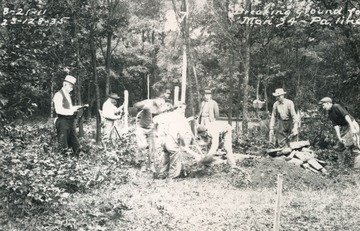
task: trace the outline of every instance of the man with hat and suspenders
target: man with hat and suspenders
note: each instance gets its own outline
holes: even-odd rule
[[[104,128],[105,136],[108,138],[112,138],[117,135],[112,131],[112,129],[116,120],[120,119],[122,115],[120,114],[123,110],[124,106],[122,105],[119,107],[117,107],[117,100],[121,99],[120,98],[117,93],[111,93],[108,98],[104,103],[102,109],[103,109],[102,113],[105,120],[104,123]]]
[[[293,140],[297,137],[298,133],[299,119],[298,115],[296,114],[295,107],[293,101],[285,98],[286,92],[281,88],[277,88],[273,94],[276,98],[276,102],[273,105],[272,113],[270,123],[270,132],[269,136],[270,142],[273,142],[274,132],[274,128],[276,125],[275,144],[278,146],[284,144]]]
[[[325,97],[319,101],[319,105],[328,112],[328,118],[332,121],[337,137],[339,141],[338,145],[336,147],[336,151],[343,152],[347,147],[350,151],[355,164],[352,166],[356,169],[360,169],[360,160],[359,137],[359,124],[355,120],[349,113],[345,108],[338,104],[333,104],[332,99],[328,97]],[[342,161],[344,161],[342,157]]]
[[[73,106],[71,98],[70,93],[74,88],[76,82],[76,78],[70,75],[67,75],[64,80],[62,89],[54,94],[53,101],[57,117],[55,122],[60,150],[64,154],[71,148],[74,155],[77,156],[80,150],[80,145],[77,137],[75,125],[74,121],[76,113],[82,106]]]

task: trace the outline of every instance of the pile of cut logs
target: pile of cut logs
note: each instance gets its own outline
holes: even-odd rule
[[[325,162],[320,160],[316,158],[314,151],[309,148],[310,144],[309,141],[299,141],[295,142],[290,142],[288,147],[270,149],[266,151],[268,155],[274,157],[284,156],[286,161],[302,167],[315,173],[320,173],[327,174],[325,167],[324,169]]]

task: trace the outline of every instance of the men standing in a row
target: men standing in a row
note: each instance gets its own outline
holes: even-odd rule
[[[297,137],[298,133],[299,119],[298,115],[296,114],[295,107],[293,101],[285,98],[286,92],[281,88],[277,88],[273,94],[276,98],[276,101],[273,106],[270,124],[270,132],[269,136],[270,142],[273,142],[274,128],[276,129],[275,140],[275,146],[286,144],[284,141],[289,142],[293,140]]]
[[[122,115],[121,114],[123,111],[123,107],[125,106],[121,105],[120,107],[117,107],[117,102],[120,98],[117,93],[113,93],[111,94],[110,94],[108,99],[104,102],[102,110],[103,110],[103,117],[105,118],[104,125],[105,136],[108,138],[112,138],[116,137],[116,134],[115,134],[113,129],[112,129],[114,125],[116,120],[120,119]]]
[[[344,109],[341,105],[337,104],[333,104],[332,99],[328,97],[324,97],[324,98],[320,100],[319,105],[328,112],[328,116],[332,123],[334,127],[337,137],[339,141],[337,147],[336,151],[343,152],[347,147],[351,152],[354,163],[353,167],[357,169],[360,168],[360,160],[359,137],[359,125],[346,109]]]
[[[80,150],[80,145],[76,133],[75,125],[74,121],[75,117],[75,113],[84,106],[73,106],[71,98],[70,93],[73,89],[76,82],[76,78],[70,75],[67,75],[64,80],[62,89],[55,94],[53,99],[55,110],[57,117],[55,125],[57,132],[58,140],[61,153],[66,153],[70,147],[74,155],[77,156]]]
[[[198,119],[198,124],[205,126],[206,126],[210,123],[218,119],[219,115],[219,108],[217,102],[212,99],[211,90],[206,89],[204,93],[205,100],[201,103],[200,111]]]

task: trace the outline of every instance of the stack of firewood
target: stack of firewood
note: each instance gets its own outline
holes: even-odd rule
[[[267,150],[268,155],[273,157],[284,156],[284,159],[289,162],[315,173],[320,173],[327,174],[325,167],[324,169],[325,162],[320,160],[316,158],[314,151],[310,149],[310,145],[309,141],[298,141],[296,142],[289,142],[289,146],[281,148],[276,148]]]

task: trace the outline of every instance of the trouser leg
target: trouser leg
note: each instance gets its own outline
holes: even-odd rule
[[[153,131],[150,131],[148,135],[147,136],[147,141],[149,146],[148,155],[148,165],[150,169],[152,172],[156,172],[155,165],[155,150],[156,152],[154,136]]]
[[[279,143],[283,140],[288,137],[291,133],[293,127],[292,125],[292,121],[288,120],[288,121],[279,120],[278,122],[276,136],[276,144],[279,145],[283,145],[287,142]]]
[[[231,167],[235,167],[236,165],[236,164],[232,149],[232,140],[231,131],[227,131],[224,135],[224,148],[226,152],[227,161],[228,163]]]
[[[77,155],[79,154],[80,148],[80,144],[76,133],[76,129],[74,125],[73,126],[73,122],[72,125],[70,129],[69,128],[69,133],[68,142],[73,151],[74,154]]]
[[[181,172],[182,166],[181,155],[181,151],[179,150],[177,151],[171,151],[169,157],[170,155],[169,161],[170,159],[169,166],[169,178],[174,178],[179,177]]]
[[[161,153],[163,154],[161,162],[161,164],[159,172],[159,178],[164,178],[166,177],[166,173],[169,171],[170,159],[170,153],[165,150]]]
[[[66,153],[67,150],[69,146],[68,141],[69,134],[70,130],[69,124],[67,123],[66,119],[60,118],[58,118],[56,122],[56,127],[58,142],[59,151],[62,153]]]

